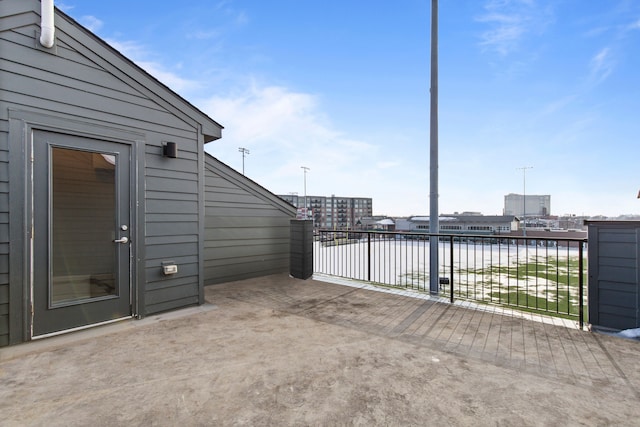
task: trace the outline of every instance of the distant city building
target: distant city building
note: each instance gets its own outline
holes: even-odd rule
[[[389,217],[385,216],[372,216],[370,217],[363,217],[359,219],[356,223],[356,229],[361,230],[388,231],[395,231],[395,220]]]
[[[504,215],[513,215],[519,217],[546,217],[551,215],[550,202],[551,195],[526,195],[510,193],[504,197]]]
[[[315,228],[346,229],[352,229],[357,226],[358,220],[362,224],[361,218],[373,217],[372,198],[351,197],[323,196],[306,195],[306,205],[305,204],[305,197],[297,194],[279,195],[279,197],[298,208],[304,218],[304,213],[307,213],[309,218],[313,219]]]
[[[519,228],[519,220],[516,216],[510,215],[496,216],[447,214],[439,217],[439,231],[446,234],[496,234],[516,232]],[[396,219],[395,226],[396,231],[417,232],[429,232],[429,217],[414,216],[414,217]]]

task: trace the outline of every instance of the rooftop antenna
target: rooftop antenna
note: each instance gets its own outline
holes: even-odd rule
[[[250,151],[247,149],[243,147],[239,147],[238,150],[238,151],[242,153],[242,173],[244,176],[245,172],[245,159],[246,155],[250,154]]]

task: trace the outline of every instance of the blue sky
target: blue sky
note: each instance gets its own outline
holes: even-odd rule
[[[224,126],[223,139],[207,144],[207,151],[236,170],[242,170],[241,146],[251,150],[245,161],[245,174],[276,194],[303,193],[303,166],[309,167],[306,194],[373,197],[374,214],[416,215],[429,213],[429,110],[430,0],[324,0],[253,0],[125,1],[65,0],[55,4]],[[599,215],[640,214],[640,93],[640,0],[440,0],[439,5],[439,118],[439,212],[476,211],[501,215],[506,193],[523,193],[523,171],[517,168],[526,167],[526,194],[551,194],[551,214]]]

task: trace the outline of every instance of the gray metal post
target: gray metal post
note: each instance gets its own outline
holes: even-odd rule
[[[430,100],[430,205],[429,230],[432,235],[430,237],[430,268],[429,272],[430,280],[430,293],[437,294],[439,287],[439,275],[438,268],[439,264],[438,255],[438,237],[433,235],[439,232],[438,186],[438,42],[437,38],[438,32],[438,4],[437,0],[432,0],[431,33],[431,77]]]

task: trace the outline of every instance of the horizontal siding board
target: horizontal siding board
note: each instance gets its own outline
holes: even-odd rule
[[[258,262],[248,265],[242,264],[212,267],[205,267],[205,285],[210,285],[227,282],[234,281],[280,273],[288,271],[289,265],[288,259],[283,259],[279,261]]]
[[[146,200],[184,201],[198,201],[198,193],[174,192],[165,191],[167,192],[157,191],[146,191]]]
[[[170,260],[172,256],[179,255],[183,256],[186,255],[193,255],[198,253],[198,246],[197,242],[191,243],[185,243],[175,242],[177,243],[158,245],[159,244],[149,245],[146,248],[146,256],[147,260],[154,259],[166,259]]]
[[[198,235],[175,235],[153,236],[146,237],[145,241],[148,246],[164,246],[167,251],[171,253],[184,255],[186,254],[178,252],[183,249],[178,247],[172,249],[169,246],[174,246],[182,243],[186,244],[191,243],[195,243],[199,241]],[[190,255],[194,252],[189,252]]]
[[[600,266],[599,271],[598,280],[614,281],[620,283],[628,283],[637,284],[637,272],[635,268],[630,268],[607,266]]]
[[[145,150],[147,161],[147,167],[161,170],[170,169],[175,169],[196,172],[198,163],[198,145],[194,142],[197,135],[195,132],[190,135],[193,139],[183,138],[171,138],[170,142],[176,142],[178,151],[178,158],[172,158],[164,157],[162,143],[168,142],[165,137],[161,137],[161,144],[146,144]]]
[[[146,179],[146,188],[148,192],[153,191],[175,193],[198,193],[197,181],[189,181],[166,177],[148,176]]]
[[[599,280],[599,290],[613,290],[635,294],[637,290],[637,286],[636,283],[628,283],[613,281]]]
[[[177,300],[194,296],[198,297],[198,289],[197,278],[194,278],[192,283],[185,285],[156,289],[148,289],[145,296],[146,304],[151,305],[158,304],[167,301]]]
[[[200,304],[199,303],[199,296],[197,295],[175,300],[165,301],[160,303],[154,304],[147,304],[146,309],[146,314],[149,315],[186,307]]]
[[[287,216],[273,216],[267,217],[263,216],[245,217],[240,218],[235,216],[231,217],[227,217],[207,215],[205,219],[205,228],[210,229],[230,227],[231,228],[259,228],[266,227],[289,228],[291,218]]]
[[[217,229],[213,228],[209,228],[205,229],[205,240],[228,240],[235,239],[240,241],[247,240],[271,238],[279,239],[289,237],[288,229],[281,227],[257,227],[237,228],[221,228]]]
[[[160,169],[148,167],[145,170],[145,175],[148,177],[162,177],[174,179],[178,180],[182,180],[194,182],[198,182],[198,175],[196,171],[190,171],[167,169]],[[146,157],[149,158],[149,156]]]
[[[211,201],[218,204],[225,204],[250,205],[265,208],[269,206],[260,199],[252,195],[244,193],[216,193]]]
[[[181,214],[179,213],[192,214],[198,212],[198,202],[194,201],[178,201],[155,199],[146,200],[146,213],[158,213]]]
[[[620,229],[601,229],[598,235],[599,241],[600,244],[605,243],[631,243],[635,244],[636,242],[635,230],[631,228],[622,228]]]
[[[199,228],[197,222],[155,222],[146,224],[146,237],[156,236],[179,235],[197,235]]]
[[[267,256],[262,255],[258,256],[240,258],[239,257],[223,259],[213,259],[205,261],[204,265],[205,269],[208,268],[234,267],[243,266],[249,270],[253,269],[255,265],[285,262],[288,261],[289,254],[271,254]]]
[[[602,256],[620,258],[635,259],[636,255],[636,243],[626,243],[604,242],[599,242],[599,255]]]
[[[234,216],[240,218],[244,218],[255,217],[257,213],[264,216],[277,217],[282,217],[282,212],[278,210],[274,209],[267,210],[262,208],[256,207],[255,208],[250,205],[243,206],[218,206],[214,207],[206,206],[212,210],[207,210],[207,215],[222,216]]]
[[[287,238],[282,238],[278,239],[273,238],[269,239],[260,239],[248,241],[228,240],[206,240],[204,246],[205,250],[210,249],[224,249],[238,247],[244,247],[249,248],[255,246],[281,245],[285,244],[289,244],[290,240]]]
[[[289,246],[288,242],[283,244],[274,244],[245,246],[241,246],[218,248],[208,248],[204,250],[205,259],[216,259],[218,260],[231,258],[244,259],[255,257],[267,257],[279,254],[284,255],[289,255]]]
[[[611,314],[603,312],[599,314],[599,324],[607,327],[620,330],[629,329],[635,328],[639,326],[635,318],[636,317],[631,317],[623,316],[616,314]]]
[[[167,213],[148,213],[145,215],[146,223],[163,222],[185,222],[198,221],[198,213],[191,213],[187,214],[183,213],[179,214]]]
[[[621,267],[632,268],[636,268],[636,258],[620,258],[601,255],[598,261],[599,265],[604,266]]]
[[[599,301],[602,308],[607,306],[612,307],[625,308],[635,310],[636,302],[634,298],[635,296],[635,292],[627,292],[623,289],[617,289],[613,290],[609,289],[602,289],[602,287],[599,291]]]
[[[183,286],[191,286],[195,282],[197,282],[197,276],[188,276],[177,278],[171,276],[167,276],[160,280],[156,280],[148,283],[147,289],[150,291],[160,290],[162,289]]]

